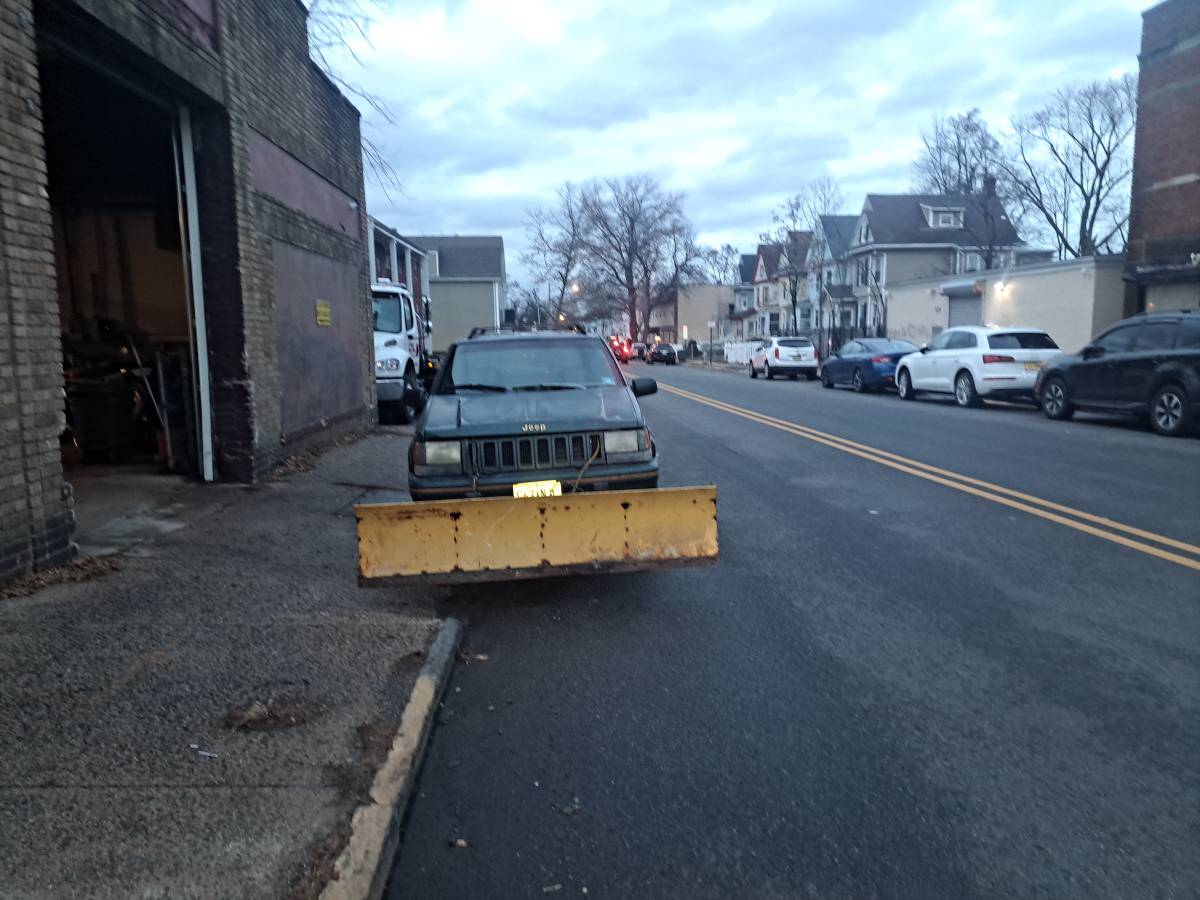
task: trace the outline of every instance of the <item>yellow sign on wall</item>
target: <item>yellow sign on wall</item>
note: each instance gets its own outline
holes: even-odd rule
[[[316,325],[324,327],[329,327],[332,323],[332,308],[330,302],[323,300],[317,300],[316,305]]]

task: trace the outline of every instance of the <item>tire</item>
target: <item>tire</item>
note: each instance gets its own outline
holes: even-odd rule
[[[864,393],[867,389],[863,377],[862,372],[860,368],[856,368],[853,373],[851,383],[853,390],[858,393]]]
[[[764,363],[764,377],[768,380],[773,380],[775,376],[774,375],[771,370],[769,363]]]
[[[749,365],[749,374],[751,379],[757,379],[758,375],[757,371],[754,366],[752,360]]]
[[[1055,377],[1048,378],[1043,386],[1039,400],[1043,412],[1046,417],[1053,420],[1069,420],[1075,411],[1068,397],[1066,384],[1062,377]]]
[[[1151,402],[1150,411],[1151,426],[1157,434],[1173,437],[1184,435],[1191,429],[1191,418],[1187,393],[1183,387],[1176,383],[1170,383],[1160,387],[1155,393]]]
[[[962,370],[955,376],[954,389],[955,400],[958,405],[965,408],[980,406],[980,399],[975,386],[973,378],[970,372],[966,370]]]
[[[910,401],[916,398],[916,392],[912,385],[910,372],[905,368],[901,368],[897,374],[896,378],[897,390],[898,396],[903,400]]]
[[[827,372],[822,368],[820,375],[820,380],[823,387],[827,389],[832,389],[834,386],[833,380],[829,377]]]
[[[398,424],[410,424],[419,414],[421,405],[419,400],[421,391],[421,385],[415,373],[411,368],[405,371],[404,380],[405,394],[403,399],[396,406],[396,419]]]

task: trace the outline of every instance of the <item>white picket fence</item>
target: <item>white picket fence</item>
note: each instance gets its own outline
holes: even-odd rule
[[[726,341],[724,345],[724,359],[726,363],[735,364],[748,364],[753,348],[762,342],[760,339],[755,341]]]

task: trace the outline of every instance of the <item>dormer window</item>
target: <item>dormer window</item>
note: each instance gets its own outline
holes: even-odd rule
[[[950,212],[939,212],[937,218],[937,223],[939,228],[953,228],[956,224],[956,217],[954,213]]]
[[[868,243],[871,239],[871,233],[869,223],[864,222],[860,228],[858,239],[858,243],[863,244]]]

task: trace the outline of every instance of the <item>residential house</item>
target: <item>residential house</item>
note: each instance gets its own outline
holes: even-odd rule
[[[1023,243],[994,191],[995,180],[988,177],[982,194],[906,195],[869,194],[853,229],[848,254],[850,285],[854,295],[852,335],[881,334],[887,329],[887,284],[950,274],[968,274],[1013,265],[1017,250]],[[965,293],[958,311],[964,320],[976,318],[974,297]],[[955,305],[951,303],[950,324],[957,324]]]
[[[811,316],[807,285],[808,255],[813,233],[806,231],[790,231],[786,242],[763,244],[758,246],[752,282],[755,314],[750,319],[744,337],[775,335],[805,331],[811,326]],[[802,326],[801,311],[806,314]]]
[[[821,215],[815,224],[809,252],[809,299],[817,346],[827,353],[832,342],[830,336],[834,331],[851,329],[857,318],[857,303],[850,281],[849,253],[852,236],[859,219],[858,215]]]
[[[714,323],[712,337],[720,336],[716,326],[723,318],[727,324],[729,308],[734,304],[734,288],[728,285],[714,284],[691,284],[682,286],[676,291],[672,291],[669,302],[656,307],[650,312],[649,331],[672,343],[687,343],[690,339],[702,344],[710,340],[709,322]]]
[[[754,277],[757,261],[757,254],[741,254],[739,266],[738,282],[733,288],[733,302],[727,318],[722,324],[722,338],[734,340],[742,340],[753,334],[751,326],[757,316],[755,301]]]
[[[1125,312],[1200,307],[1200,104],[1197,100],[1197,86],[1200,82],[1200,5],[1193,0],[1168,0],[1144,11],[1143,18],[1129,237],[1125,277],[1130,285]]]
[[[505,253],[502,236],[426,236],[412,236],[411,240],[426,252],[425,274],[427,278],[432,326],[432,351],[438,353],[446,351],[451,343],[469,334],[473,327],[499,327],[505,302]]]

